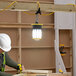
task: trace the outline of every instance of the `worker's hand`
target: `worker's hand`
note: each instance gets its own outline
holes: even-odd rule
[[[24,65],[22,65],[22,71],[25,71]]]

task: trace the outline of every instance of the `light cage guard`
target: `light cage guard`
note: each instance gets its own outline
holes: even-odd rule
[[[43,39],[42,38],[42,25],[44,24],[32,24],[33,29],[32,30],[32,39],[37,40]]]

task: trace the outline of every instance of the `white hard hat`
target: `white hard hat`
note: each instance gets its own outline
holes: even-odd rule
[[[6,34],[4,33],[0,33],[0,47],[3,51],[7,52],[11,50],[11,41],[10,37]]]

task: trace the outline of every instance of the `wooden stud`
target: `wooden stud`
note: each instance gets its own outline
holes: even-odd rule
[[[21,28],[19,28],[19,62],[21,65]]]
[[[71,73],[72,71],[72,62],[73,64],[72,59],[72,54],[73,50],[72,45],[72,30],[70,30],[70,61]]]
[[[19,62],[21,65],[21,28],[17,29],[19,30]],[[18,23],[21,23],[21,12],[19,10],[18,15]]]

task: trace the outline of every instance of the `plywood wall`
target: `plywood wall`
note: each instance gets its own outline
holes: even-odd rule
[[[53,14],[49,16],[45,16],[39,15],[39,23],[44,23],[42,24],[48,23],[46,24],[50,23],[54,23],[54,14]],[[36,16],[34,15],[30,15],[30,16],[26,14],[23,12],[22,13],[22,21],[21,19],[22,23],[33,23],[31,22],[35,23],[35,20]],[[30,13],[34,13],[36,12],[32,12]],[[44,14],[43,12],[42,14]],[[46,14],[48,14],[47,12]],[[28,11],[28,13],[29,13],[29,12]],[[51,18],[53,19],[50,19]]]
[[[21,35],[22,39],[22,43],[21,41],[22,44],[20,45],[25,46],[35,46],[33,47],[38,46],[44,46],[42,47],[47,46],[53,47],[54,45],[54,40],[55,38],[54,33],[54,29],[42,29],[43,33],[42,31],[43,37],[42,35],[42,40],[38,41],[33,40],[32,37],[32,29],[22,29],[22,37]]]
[[[55,56],[54,49],[45,49],[41,48],[43,49],[22,49],[22,59],[23,57],[22,62],[25,66],[26,67],[29,69],[46,69],[55,68]]]
[[[55,32],[54,28],[43,28],[42,30],[43,32],[42,39],[39,41],[32,40],[32,28],[8,28],[10,27],[6,28],[2,28],[0,27],[0,33],[4,33],[8,34],[11,38],[12,42],[12,48],[10,52],[8,53],[13,60],[19,63],[20,60],[21,62],[25,67],[27,69],[53,69],[54,71],[55,67],[55,57],[54,44],[55,34],[54,30]],[[70,69],[70,31],[68,30],[60,30],[60,36],[59,38],[60,42],[58,43],[63,44],[64,44],[65,48],[66,54],[63,58],[65,66]],[[13,24],[17,24],[19,22],[18,19],[18,12],[10,11],[7,11],[0,13],[0,25],[1,27],[1,24],[10,24],[10,26],[13,22]],[[30,24],[35,23],[35,16],[27,15],[23,12],[21,12],[21,23],[24,23],[27,27],[28,22]],[[47,26],[48,24],[52,25],[50,24],[54,24],[54,14],[53,14],[49,16],[39,16],[39,23],[47,24],[45,25]],[[18,32],[21,32],[21,41],[20,38],[20,33]],[[8,69],[12,69],[7,67],[6,66],[6,70]],[[54,1],[52,0],[46,0],[52,2]],[[46,1],[44,0],[43,0],[41,1]],[[18,30],[21,29],[21,31]],[[19,0],[21,1],[23,0]],[[36,0],[32,0],[34,1]],[[32,13],[31,11],[30,13]],[[21,55],[20,53],[21,51]]]
[[[32,29],[28,28],[29,29],[23,28],[21,30],[21,62],[25,67],[27,69],[55,69],[55,55],[54,46],[54,42],[55,36],[54,36],[55,34],[54,29],[43,29],[43,35],[42,40],[38,41],[32,40]],[[0,28],[0,33],[4,33],[8,34],[11,38],[12,42],[12,48],[10,52],[8,53],[12,59],[18,63],[19,59],[19,32],[18,28]],[[65,48],[64,50],[66,51],[66,55],[63,57],[64,63],[66,67],[66,68],[70,68],[70,44],[69,46],[70,42],[70,31],[68,30],[60,30],[60,44],[64,44]],[[6,69],[11,69],[7,67]]]
[[[0,15],[0,23],[14,23],[12,22],[17,23],[17,12],[5,11],[3,12],[1,12]]]
[[[8,11],[3,11],[5,12],[1,12],[0,15],[0,23],[18,23],[18,12]],[[34,15],[30,15],[26,14],[23,12],[21,12],[21,23],[35,23],[35,20],[36,16]],[[54,23],[54,14],[53,14],[49,16],[40,16],[39,14],[39,23],[48,24]],[[29,12],[32,13],[36,13],[34,12]]]
[[[63,44],[65,45],[63,46],[70,46],[70,30],[60,30],[60,38],[59,36],[60,42],[58,43]]]
[[[64,50],[66,53],[66,55],[62,57],[64,61],[65,66],[67,66],[67,68],[70,67],[72,67],[72,50],[73,52],[72,45],[72,30],[60,30],[59,34],[60,32],[59,43],[60,44],[64,44],[64,48],[65,46]],[[68,61],[68,62],[67,63],[67,61]],[[69,63],[70,63],[70,64],[69,65]]]

